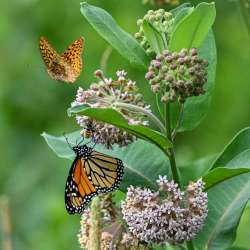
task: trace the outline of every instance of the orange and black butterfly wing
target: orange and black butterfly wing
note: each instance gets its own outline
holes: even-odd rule
[[[65,201],[66,209],[70,215],[71,214],[77,213],[81,214],[85,207],[88,202],[98,193],[96,189],[88,178],[86,173],[85,168],[86,161],[82,158],[76,158],[73,163],[71,168],[66,182],[65,193]]]
[[[71,168],[67,179],[65,191],[65,203],[67,211],[71,214],[77,213],[81,214],[87,205],[95,195],[102,193],[110,192],[117,188],[118,188],[123,176],[123,170],[124,166],[121,160],[92,150],[91,154],[85,157],[77,157],[74,161]]]
[[[86,173],[89,179],[93,185],[96,189],[98,193],[104,193],[112,191],[117,188],[118,188],[123,176],[124,170],[123,172],[124,167],[122,161],[119,159],[100,153],[96,151],[93,151],[90,158],[86,161],[85,165]]]
[[[83,36],[72,43],[65,51],[61,56],[62,60],[69,65],[73,70],[75,78],[76,78],[80,75],[82,67],[83,62],[82,61],[82,55],[84,43],[84,41]]]

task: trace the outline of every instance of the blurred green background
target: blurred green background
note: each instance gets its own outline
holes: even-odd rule
[[[79,216],[68,216],[64,207],[64,186],[71,162],[57,158],[47,146],[40,134],[44,131],[60,136],[64,132],[71,132],[78,128],[73,118],[67,118],[66,110],[75,96],[78,86],[87,86],[93,79],[93,73],[95,69],[99,68],[101,56],[108,44],[93,30],[80,13],[78,0],[0,0],[0,7],[0,157],[0,195],[7,195],[10,201],[10,206],[12,229],[12,238],[14,249],[22,250],[67,249],[78,249],[77,235],[79,228]],[[218,61],[216,86],[210,110],[207,116],[200,126],[194,131],[185,133],[179,136],[177,152],[179,163],[183,163],[219,152],[230,139],[234,136],[236,132],[250,124],[250,111],[249,107],[250,91],[250,39],[243,19],[237,1],[224,1],[216,0],[217,17],[214,29],[218,52]],[[47,74],[38,50],[38,40],[41,35],[45,36],[60,53],[74,40],[81,36],[85,36],[84,67],[83,72],[75,85],[68,85],[54,81]],[[151,6],[141,4],[141,0],[128,0],[124,1],[114,0],[89,0],[88,2],[104,8],[111,13],[121,26],[130,33],[135,33],[137,29],[136,24],[137,18],[142,16]],[[112,76],[117,69],[126,69],[132,79],[138,80],[143,79],[143,75],[134,69],[117,53],[113,51],[107,67],[107,73]]]

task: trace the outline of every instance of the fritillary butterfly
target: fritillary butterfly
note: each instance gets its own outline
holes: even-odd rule
[[[79,76],[81,72],[82,66],[82,60],[81,56],[83,50],[84,40],[82,37],[73,42],[65,51],[62,55],[58,54],[49,43],[45,37],[41,37],[39,43],[40,52],[46,67],[48,73],[53,79],[69,83],[73,83]]]

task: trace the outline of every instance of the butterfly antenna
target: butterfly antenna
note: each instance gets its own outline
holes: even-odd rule
[[[98,142],[94,141],[94,145],[91,147],[92,149],[93,150],[97,143]]]
[[[84,141],[84,137],[82,135],[82,138],[77,145],[78,146]]]
[[[70,148],[71,150],[72,148],[71,144],[70,144],[65,132],[64,131],[63,135],[67,143]]]

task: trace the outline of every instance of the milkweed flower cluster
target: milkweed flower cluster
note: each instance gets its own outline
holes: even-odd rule
[[[150,111],[150,107],[145,104],[141,94],[139,94],[136,82],[131,80],[126,77],[127,73],[123,70],[116,72],[117,79],[105,78],[102,71],[98,70],[94,73],[98,80],[96,83],[92,83],[89,89],[85,90],[80,87],[77,92],[76,98],[71,106],[73,107],[86,104],[93,108],[112,108],[120,112],[130,125],[148,125],[144,115],[140,112],[132,111],[122,104],[130,104]],[[117,144],[120,146],[125,146],[133,142],[136,138],[136,137],[112,125],[106,124],[106,123],[94,120],[86,116],[78,116],[76,118],[78,124],[85,129],[91,127],[93,132],[93,138],[95,142],[103,144],[108,148],[112,148],[112,145]]]
[[[149,3],[153,5],[158,5],[160,6],[166,4],[173,6],[180,4],[179,3],[179,1],[177,0],[143,0],[143,4],[145,4]]]
[[[152,60],[145,76],[151,86],[152,91],[161,95],[162,102],[174,102],[177,100],[182,103],[189,97],[201,95],[205,93],[204,85],[207,81],[207,72],[208,62],[205,60],[199,57],[197,49],[193,48],[189,50],[187,49],[182,49],[179,53],[175,52],[171,53],[170,51],[166,50],[161,54],[156,57],[156,59]]]
[[[158,192],[154,192],[148,189],[136,188],[132,186],[128,188],[127,196],[122,206],[123,217],[128,225],[130,233],[142,242],[151,243],[161,243],[180,244],[184,241],[193,239],[201,229],[207,216],[207,202],[208,204],[207,194],[203,192],[204,184],[201,179],[196,182],[191,182],[187,187],[185,192],[182,192],[176,183],[167,180],[166,176],[162,177],[160,176],[158,182],[159,190]]]
[[[153,53],[153,50],[147,40],[147,39],[144,34],[143,25],[143,21],[145,20],[149,22],[158,32],[167,34],[169,33],[172,26],[174,20],[173,15],[169,12],[167,12],[163,9],[159,9],[155,11],[151,10],[150,9],[147,13],[142,19],[138,19],[137,22],[138,27],[139,25],[139,31],[135,34],[135,38],[139,41],[141,46],[145,49],[146,53],[150,55]],[[166,40],[167,38],[169,36],[166,36]]]

